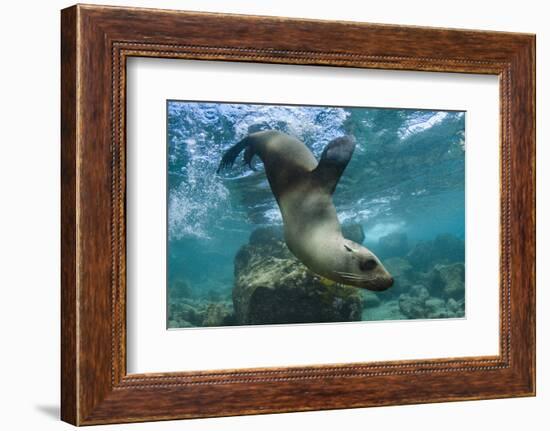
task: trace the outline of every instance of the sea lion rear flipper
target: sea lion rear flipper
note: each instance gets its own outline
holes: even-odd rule
[[[318,182],[324,187],[328,189],[331,194],[333,193],[343,172],[352,156],[355,146],[355,141],[353,137],[349,136],[344,136],[331,141],[324,149],[317,167],[314,169],[313,174]]]
[[[252,170],[256,170],[251,162],[253,157],[258,154],[258,147],[260,147],[267,142],[268,142],[269,138],[280,134],[280,132],[269,130],[264,130],[266,131],[255,132],[249,135],[228,149],[224,154],[217,170],[218,175],[223,170],[231,167],[238,156],[245,149],[244,159],[244,163],[249,165]]]
[[[252,171],[256,171],[257,170],[253,164],[252,165],[252,160],[255,154],[255,148],[252,146],[247,146],[244,153],[243,160],[244,164],[248,165],[249,167]]]
[[[240,153],[244,148],[245,152],[245,160],[250,166],[250,162],[254,153],[253,142],[254,144],[254,137],[249,135],[227,150],[224,154],[218,168],[216,172],[219,174],[221,171],[232,166],[235,160]]]

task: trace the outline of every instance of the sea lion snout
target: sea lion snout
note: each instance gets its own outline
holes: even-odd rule
[[[391,287],[394,283],[394,279],[392,276],[383,265],[379,261],[379,270],[381,274],[377,278],[376,289],[372,289],[372,290],[383,291]]]
[[[388,273],[386,269],[382,267],[383,274],[380,276],[375,278],[375,280],[371,283],[366,284],[365,286],[361,286],[369,290],[378,291],[384,291],[388,289],[392,286],[394,282],[394,278]]]
[[[388,273],[388,277],[384,278],[381,282],[377,284],[377,288],[375,289],[369,289],[371,290],[382,291],[386,290],[392,286],[394,282],[394,278],[390,275]]]
[[[393,285],[394,279],[376,256],[370,250],[363,246],[343,238],[343,246],[344,252],[340,254],[342,259],[334,270],[334,275],[342,283],[374,291],[382,291],[387,289]]]
[[[384,291],[388,289],[393,285],[394,281],[393,277],[383,268],[384,273],[375,277],[366,280],[362,283],[355,284],[356,286],[362,288],[373,291],[379,292]]]

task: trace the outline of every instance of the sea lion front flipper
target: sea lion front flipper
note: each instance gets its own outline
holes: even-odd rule
[[[331,141],[324,149],[317,167],[314,169],[313,174],[318,182],[332,194],[336,187],[342,174],[350,160],[354,151],[355,145],[355,141],[353,137],[349,136],[344,136]]]

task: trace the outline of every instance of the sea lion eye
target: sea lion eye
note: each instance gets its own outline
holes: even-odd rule
[[[371,270],[377,266],[377,263],[375,259],[371,258],[370,258],[360,262],[359,266],[361,270],[366,271]]]
[[[353,252],[353,249],[346,244],[344,244],[345,249],[349,252]]]

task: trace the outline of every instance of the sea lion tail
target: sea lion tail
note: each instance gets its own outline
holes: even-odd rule
[[[250,162],[254,154],[253,148],[251,147],[253,143],[253,139],[249,136],[247,136],[236,144],[227,150],[224,154],[218,168],[216,172],[219,173],[223,170],[231,167],[238,156],[241,152],[246,149],[245,154],[245,160],[250,166]]]

